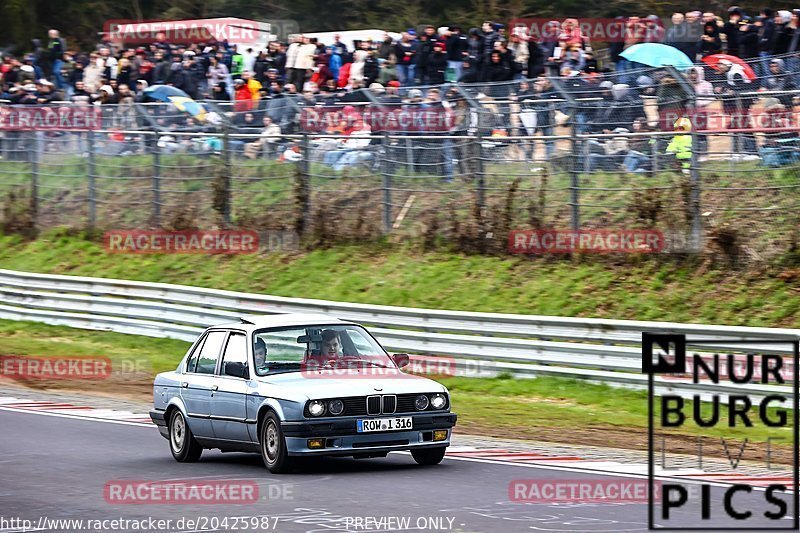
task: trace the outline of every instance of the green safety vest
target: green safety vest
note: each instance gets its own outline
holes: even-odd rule
[[[232,66],[231,71],[232,76],[242,75],[244,68],[244,59],[243,55],[237,53],[232,56],[231,61]]]

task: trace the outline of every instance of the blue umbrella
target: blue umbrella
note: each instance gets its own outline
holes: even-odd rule
[[[639,63],[653,67],[658,67],[671,66],[682,70],[694,66],[693,62],[686,54],[674,47],[658,43],[640,43],[632,46],[619,55],[630,61]]]
[[[195,101],[183,91],[173,86],[161,85],[154,85],[144,89],[144,94],[152,99],[172,104],[181,111],[188,113],[193,117],[201,121],[206,120],[208,111],[203,105]]]

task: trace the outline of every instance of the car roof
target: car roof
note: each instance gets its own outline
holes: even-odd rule
[[[243,315],[240,322],[227,323],[213,326],[213,328],[234,329],[252,331],[267,328],[298,326],[327,325],[336,324],[355,324],[354,322],[346,321],[320,313],[281,313],[283,314],[261,315]]]

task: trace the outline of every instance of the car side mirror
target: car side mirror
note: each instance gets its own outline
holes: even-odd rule
[[[402,368],[408,366],[410,362],[410,358],[408,354],[394,354],[391,356],[397,367]]]
[[[226,375],[233,376],[245,379],[249,379],[249,372],[246,364],[241,362],[226,362],[224,366],[224,374]]]

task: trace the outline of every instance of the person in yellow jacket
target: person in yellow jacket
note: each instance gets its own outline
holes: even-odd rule
[[[675,122],[674,126],[676,134],[670,141],[666,149],[666,153],[674,155],[676,161],[681,164],[682,173],[688,173],[691,165],[692,149],[692,137],[689,133],[692,128],[690,119],[683,117]]]
[[[253,76],[251,72],[247,70],[242,72],[242,79],[246,81],[246,86],[250,92],[252,100],[259,100],[261,96],[260,92],[262,88],[262,84],[257,80]]]

